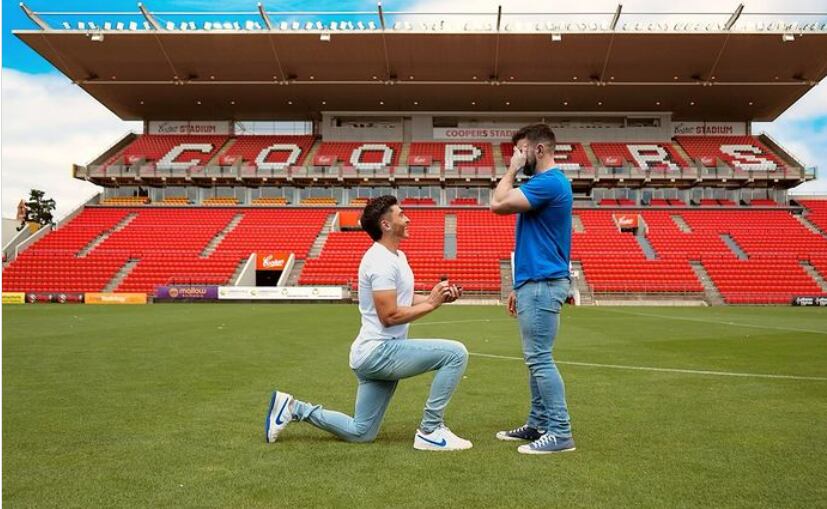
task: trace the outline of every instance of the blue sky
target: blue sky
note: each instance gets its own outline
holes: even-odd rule
[[[4,217],[13,216],[16,203],[31,187],[41,187],[58,201],[58,215],[68,212],[98,190],[96,186],[71,178],[71,163],[84,164],[98,155],[129,131],[140,132],[140,123],[122,121],[70,82],[47,62],[12,35],[12,29],[37,29],[18,6],[19,0],[2,0],[2,211]],[[809,166],[827,166],[827,109],[827,83],[821,83],[774,122],[754,124],[754,133],[766,132]],[[618,0],[558,0],[548,7],[531,0],[387,0],[382,3],[386,11],[401,10],[425,12],[477,12],[494,13],[501,3],[505,12],[535,12],[539,9],[554,9],[560,12],[612,12]],[[228,11],[256,11],[256,0],[183,0],[173,1],[147,0],[143,2],[152,12],[171,11],[203,12]],[[73,0],[69,2],[32,0],[25,3],[34,11],[126,11],[138,14],[137,0]],[[262,1],[269,10],[290,11],[376,11],[376,0]],[[747,0],[745,12],[827,12],[825,0]],[[738,0],[724,6],[719,0],[672,0],[667,8],[673,12],[728,12],[736,7]],[[624,11],[664,12],[662,0],[624,0]],[[80,17],[54,16],[45,19],[58,28],[62,21],[90,20],[89,16]],[[827,194],[827,178],[805,185],[807,190]],[[228,16],[215,16],[225,22]]]
[[[19,0],[2,0],[2,19],[3,23],[2,46],[2,59],[4,68],[10,68],[32,73],[47,73],[56,71],[50,64],[12,35],[11,30],[20,29],[37,29],[36,25],[31,22],[19,6]],[[142,3],[152,11],[212,12],[217,10],[239,12],[257,10],[257,0],[190,0],[172,1],[146,0]],[[116,0],[104,1],[76,0],[68,2],[61,2],[37,0],[27,1],[23,2],[35,12],[54,12],[61,11],[84,12],[134,12],[138,15],[137,0]],[[276,1],[260,0],[270,10],[291,11],[376,10],[376,2],[371,0],[352,0]],[[45,18],[52,26],[59,27],[62,20],[83,20],[91,17],[54,16]],[[412,2],[392,2],[384,1],[385,5],[395,8],[403,8]],[[224,16],[222,20],[231,18]]]

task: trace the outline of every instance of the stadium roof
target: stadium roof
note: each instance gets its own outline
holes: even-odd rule
[[[813,31],[731,32],[721,28],[710,32],[625,32],[610,30],[590,32],[420,31],[373,30],[337,32],[326,30],[185,30],[56,30],[42,24],[43,29],[13,32],[74,82],[124,120],[197,119],[267,120],[318,119],[322,111],[533,112],[566,112],[671,111],[676,120],[774,120],[827,75],[827,31]]]

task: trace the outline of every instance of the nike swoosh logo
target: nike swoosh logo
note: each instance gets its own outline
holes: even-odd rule
[[[438,442],[436,441],[430,440],[426,438],[421,435],[417,435],[419,438],[431,444],[435,445],[439,447],[443,447],[447,445],[447,442],[445,438]]]
[[[275,422],[278,426],[279,425],[283,424],[284,421],[281,420],[281,417],[289,401],[287,398],[279,411],[278,416],[277,414]]]

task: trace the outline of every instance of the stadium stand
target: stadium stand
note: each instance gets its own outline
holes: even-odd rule
[[[101,205],[122,206],[135,206],[142,205],[150,203],[149,197],[129,197],[126,196],[122,197],[112,197],[101,200]]]
[[[213,255],[222,255],[237,259],[245,259],[252,253],[258,251],[283,252],[293,252],[298,259],[305,259],[326,218],[334,211],[323,209],[243,209],[243,218],[239,223],[219,244]]]
[[[176,206],[188,205],[192,202],[185,196],[169,196],[164,198],[160,201],[155,204]]]
[[[778,157],[769,150],[757,137],[751,136],[678,136],[674,139],[681,145],[688,155],[706,167],[716,167],[720,160],[735,169],[762,171],[771,171],[782,168],[785,166]]]
[[[429,142],[412,142],[410,146],[407,164],[411,166],[429,166],[436,162],[442,169],[453,170],[465,167],[494,167],[493,149],[490,143],[471,142],[453,143]]]
[[[308,154],[315,140],[314,136],[310,135],[296,136],[281,136],[249,135],[247,136],[238,136],[235,141],[219,159],[219,163],[223,165],[230,165],[240,162],[258,167],[267,162],[273,165],[296,166],[303,165]]]
[[[338,204],[337,199],[330,197],[309,197],[301,200],[300,204],[306,206],[334,206]]]
[[[799,200],[802,206],[806,207],[807,210],[806,219],[818,227],[822,232],[827,233],[827,200]]]
[[[444,234],[445,210],[408,210],[407,214],[411,220],[409,229],[410,238],[403,241],[401,248],[406,254],[416,277],[416,290],[429,290],[443,275],[458,282],[468,291],[498,292],[500,285],[498,260],[495,256],[482,250],[482,254],[459,252],[455,260],[444,260]],[[300,280],[301,284],[327,285],[331,284],[348,285],[355,289],[357,285],[358,266],[362,255],[372,242],[365,232],[334,232],[330,234],[320,257],[306,261]],[[476,211],[482,217],[489,217],[488,211]]]
[[[311,164],[315,166],[332,166],[339,163],[345,166],[352,166],[361,169],[377,169],[395,166],[399,164],[399,158],[402,147],[402,142],[322,142]]]
[[[605,166],[610,168],[622,166],[628,164],[643,170],[680,170],[688,165],[681,157],[670,143],[651,142],[647,143],[641,142],[639,143],[591,143],[590,146],[598,160]]]
[[[751,206],[772,207],[778,206],[778,202],[777,204],[774,200],[766,199],[753,199],[750,203]]]
[[[558,163],[558,167],[563,170],[579,170],[592,168],[592,164],[589,159],[584,147],[581,143],[557,142],[555,146],[555,159]],[[509,165],[513,154],[514,144],[507,142],[500,145],[501,152],[505,165]]]
[[[207,163],[224,144],[227,140],[227,136],[189,135],[163,135],[143,134],[125,148],[122,152],[111,159],[108,164],[123,164],[130,165],[142,162],[154,163],[158,168],[172,168],[176,165],[185,165],[194,161],[194,164],[203,165]]]
[[[400,205],[409,206],[436,206],[436,201],[432,198],[405,198],[401,200]]]
[[[262,206],[284,206],[288,204],[287,198],[281,197],[260,197],[252,199],[251,205]]]
[[[3,291],[100,291],[126,261],[127,257],[126,253],[115,253],[109,256],[91,255],[82,258],[75,256],[98,237],[113,228],[128,216],[129,209],[113,208],[86,208],[65,226],[50,233],[38,241],[3,270]]]
[[[363,207],[368,204],[369,198],[365,197],[364,197],[358,197],[350,200],[350,206],[353,207]]]
[[[233,206],[238,205],[239,201],[233,197],[211,197],[209,198],[205,198],[202,202],[203,205],[208,206]]]
[[[456,198],[450,201],[450,206],[477,206],[480,204],[476,198]]]

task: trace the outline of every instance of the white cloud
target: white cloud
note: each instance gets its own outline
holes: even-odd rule
[[[17,204],[21,198],[27,198],[30,188],[42,189],[57,202],[57,217],[64,215],[101,189],[71,176],[72,163],[85,164],[102,153],[128,131],[141,131],[141,123],[122,121],[62,75],[52,74],[33,75],[10,69],[2,69],[2,149],[0,180],[2,184],[2,217],[15,217]]]
[[[827,80],[824,80],[810,91],[773,122],[753,124],[753,132],[757,134],[764,132],[768,134],[808,167],[819,167],[816,180],[805,183],[792,190],[790,194],[827,194],[827,128]]]

